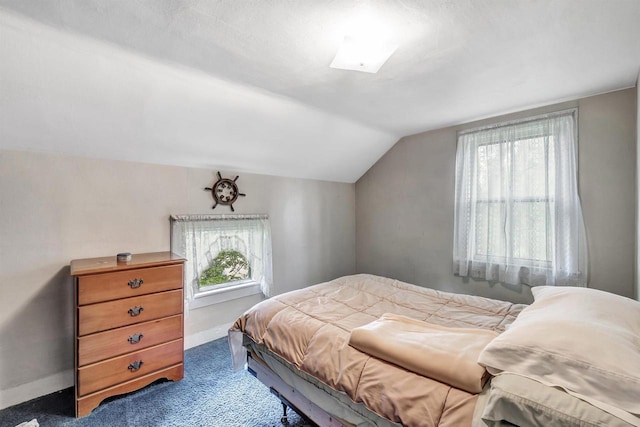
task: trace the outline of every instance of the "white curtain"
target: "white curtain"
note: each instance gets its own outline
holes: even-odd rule
[[[200,276],[204,270],[208,268],[217,254],[224,250],[237,250],[245,256],[250,266],[250,279],[259,283],[262,292],[267,298],[273,295],[271,236],[268,215],[171,215],[171,251],[187,259],[185,266],[186,297],[190,302],[200,289]]]
[[[457,146],[453,261],[455,274],[511,284],[587,286],[587,247],[577,180],[577,109],[560,112],[459,133]]]

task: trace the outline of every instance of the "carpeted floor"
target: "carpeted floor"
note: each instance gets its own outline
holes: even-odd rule
[[[12,427],[35,418],[41,427],[112,427],[162,427],[166,426],[185,427],[228,427],[241,426],[254,427],[281,426],[282,406],[277,398],[271,394],[267,388],[246,371],[233,372],[226,337],[185,351],[185,378],[178,382],[160,382],[124,396],[109,399],[84,418],[74,419],[73,389],[71,388],[7,408],[0,412],[0,427]],[[288,415],[289,426],[298,427],[308,425],[289,408]]]

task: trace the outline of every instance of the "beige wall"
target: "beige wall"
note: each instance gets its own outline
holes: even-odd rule
[[[636,82],[636,110],[637,114],[636,127],[636,137],[637,141],[636,146],[636,195],[636,257],[635,280],[635,296],[638,301],[640,301],[640,234],[640,155],[640,73]]]
[[[366,272],[393,277],[401,280],[451,292],[475,294],[519,302],[531,302],[531,293],[527,286],[513,286],[463,279],[452,274],[453,223],[456,134],[458,130],[575,106],[579,107],[579,183],[588,241],[590,268],[590,286],[631,297],[634,293],[635,198],[636,118],[636,92],[634,88],[472,123],[462,126],[445,128],[403,138],[372,167],[356,184],[356,268],[358,272]]]
[[[71,259],[114,255],[121,251],[140,252],[169,250],[169,214],[230,213],[229,207],[221,206],[212,211],[211,195],[202,189],[213,183],[216,171],[0,150],[0,300],[4,304],[0,314],[0,407],[73,385],[73,310],[72,285],[68,265]],[[240,174],[239,188],[248,195],[235,203],[236,213],[267,213],[271,217],[274,279],[279,293],[355,272],[355,185],[257,175]],[[259,301],[259,297],[249,297],[194,310],[186,314],[185,330],[188,336],[210,337],[212,333],[225,333],[220,327],[232,321],[250,306]],[[225,177],[234,173],[222,171]]]
[[[591,286],[629,296],[633,295],[636,148],[639,119],[636,106],[637,89],[630,89],[539,109],[403,138],[354,185],[246,174],[240,174],[239,188],[249,195],[235,203],[237,213],[268,213],[272,219],[274,279],[281,292],[358,271],[375,273],[438,289],[527,302],[531,299],[529,288],[463,280],[451,274],[454,174],[456,130],[575,105],[580,108],[580,187],[590,248]],[[212,211],[210,196],[202,188],[213,182],[216,171],[0,150],[0,297],[4,307],[0,314],[0,408],[72,385],[73,352],[72,297],[68,265],[70,259],[109,255],[123,251],[140,252],[169,250],[169,214],[229,212],[225,206]],[[250,297],[190,311],[186,317],[186,334],[191,337],[210,337],[260,299]]]

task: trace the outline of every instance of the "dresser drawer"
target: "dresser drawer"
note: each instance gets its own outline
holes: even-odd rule
[[[182,314],[170,317],[137,324],[88,335],[78,338],[78,365],[82,366],[124,354],[132,351],[136,351],[170,341],[181,338],[183,333],[183,323]]]
[[[109,330],[115,328],[139,323],[168,316],[182,313],[183,309],[182,289],[135,297],[78,307],[78,335],[83,336],[91,333]]]
[[[82,396],[153,372],[182,362],[183,358],[183,340],[179,339],[171,342],[135,352],[86,366],[78,368],[78,396]],[[139,368],[133,365],[139,363]]]
[[[144,268],[88,275],[79,277],[78,282],[78,304],[83,305],[136,296],[169,290],[182,288],[183,270],[182,264],[174,265]]]

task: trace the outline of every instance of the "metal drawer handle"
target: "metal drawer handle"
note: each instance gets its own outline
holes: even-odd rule
[[[139,278],[134,278],[136,279],[130,280],[127,285],[133,289],[139,288],[144,282],[142,278],[138,279]]]
[[[141,306],[134,306],[134,307],[129,309],[128,312],[129,315],[133,317],[140,315],[140,314],[143,310],[143,307]]]
[[[128,342],[132,343],[130,344],[135,344],[141,342],[139,341],[143,338],[143,334],[137,333],[128,338]]]
[[[135,361],[128,366],[128,368],[131,372],[135,372],[139,370],[142,366],[143,365],[143,361],[141,360],[139,361]]]

